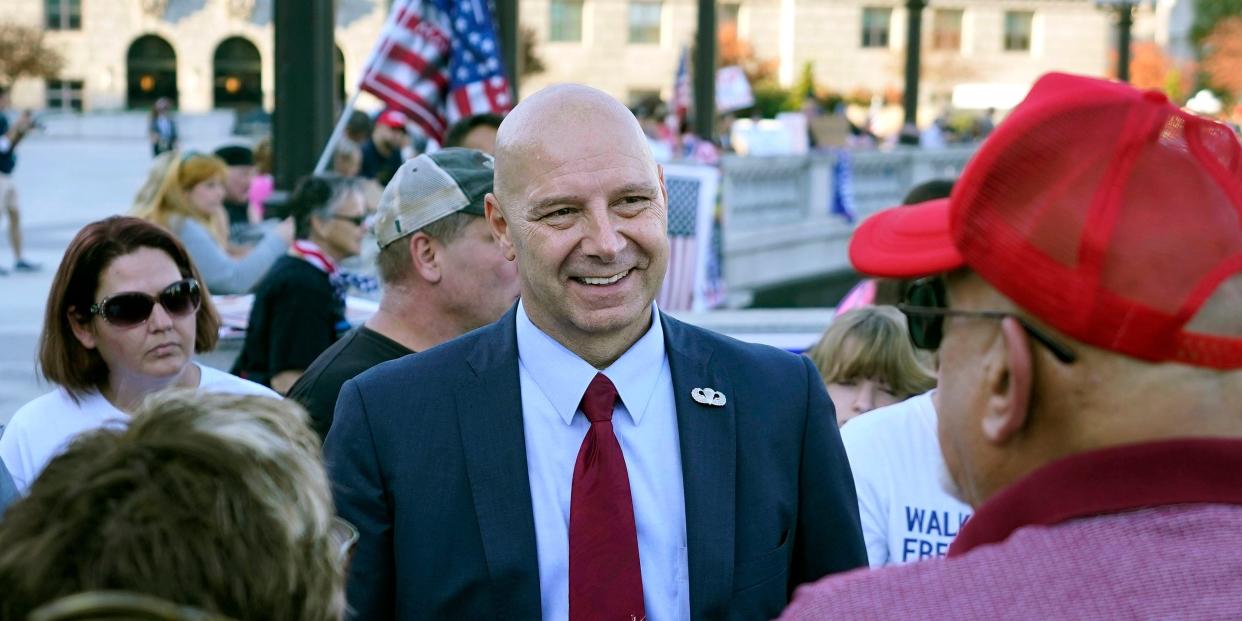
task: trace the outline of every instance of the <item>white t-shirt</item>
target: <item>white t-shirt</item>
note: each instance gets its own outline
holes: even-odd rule
[[[19,492],[24,493],[49,461],[63,451],[73,439],[82,433],[105,427],[125,427],[131,416],[116,408],[97,390],[84,395],[76,404],[66,389],[58,388],[29,402],[15,413],[0,439],[0,457],[8,469]],[[212,392],[266,396],[279,399],[279,395],[268,388],[204,365],[198,365],[201,371],[199,390]]]
[[[972,512],[969,506],[949,495],[941,486],[940,475],[944,467],[937,434],[937,415],[930,391],[899,403],[874,410],[851,420],[841,428],[842,440],[849,459],[857,491],[862,528],[871,567],[902,564],[945,555],[951,542]]]

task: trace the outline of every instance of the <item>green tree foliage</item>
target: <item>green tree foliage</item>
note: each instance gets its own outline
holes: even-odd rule
[[[800,110],[804,102],[807,98],[816,99],[816,87],[814,82],[813,67],[813,63],[807,61],[803,66],[799,79],[790,91],[786,109],[791,110]]]
[[[1242,0],[1198,0],[1195,4],[1195,18],[1191,33],[1192,39],[1196,45],[1201,45],[1219,23],[1230,17],[1242,17]]]

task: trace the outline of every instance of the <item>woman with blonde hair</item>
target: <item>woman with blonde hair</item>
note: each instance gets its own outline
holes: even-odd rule
[[[906,319],[896,308],[889,306],[873,306],[852,310],[836,318],[821,338],[807,353],[820,372],[836,410],[838,424],[843,425],[850,419],[873,409],[896,403],[929,390],[936,385],[936,377],[920,363],[907,332]]]
[[[213,155],[191,154],[182,157],[177,150],[157,156],[147,181],[136,197],[132,215],[162,226],[175,234],[185,246],[201,272],[207,288],[214,294],[246,293],[252,289],[276,260],[287,252],[293,236],[293,223],[288,218],[265,235],[254,248],[241,257],[230,256],[228,249],[228,217],[223,205],[225,176],[227,169],[223,161]]]

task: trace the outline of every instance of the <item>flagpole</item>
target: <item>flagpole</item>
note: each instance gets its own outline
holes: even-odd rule
[[[380,32],[380,39],[372,49],[363,67],[351,96],[342,108],[341,114],[323,150],[312,174],[322,174],[326,169],[332,153],[347,125],[361,92],[361,86],[369,72],[375,59],[387,54],[388,50],[392,44],[389,35],[398,15],[410,3],[406,2],[398,2],[393,4]]]
[[[323,173],[326,169],[332,153],[341,135],[343,134],[361,91],[358,87],[353,93],[343,107],[342,112],[328,140],[314,169],[313,174],[318,175]]]

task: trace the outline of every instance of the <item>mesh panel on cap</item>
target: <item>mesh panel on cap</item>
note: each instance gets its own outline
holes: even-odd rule
[[[1227,128],[1176,109],[1160,97],[1097,80],[1080,79],[1070,86],[1062,75],[1054,86],[1039,86],[983,146],[955,188],[952,209],[954,242],[970,266],[1014,302],[1077,340],[1144,359],[1183,361],[1206,366],[1242,367],[1242,342],[1237,322],[1213,325],[1218,330],[1204,339],[1181,330],[1225,278],[1242,270],[1242,147]]]
[[[430,223],[459,210],[468,204],[468,200],[451,176],[424,154],[405,162],[385,189],[379,202],[377,223],[375,228],[378,245],[383,248],[393,241],[418,230]]]

